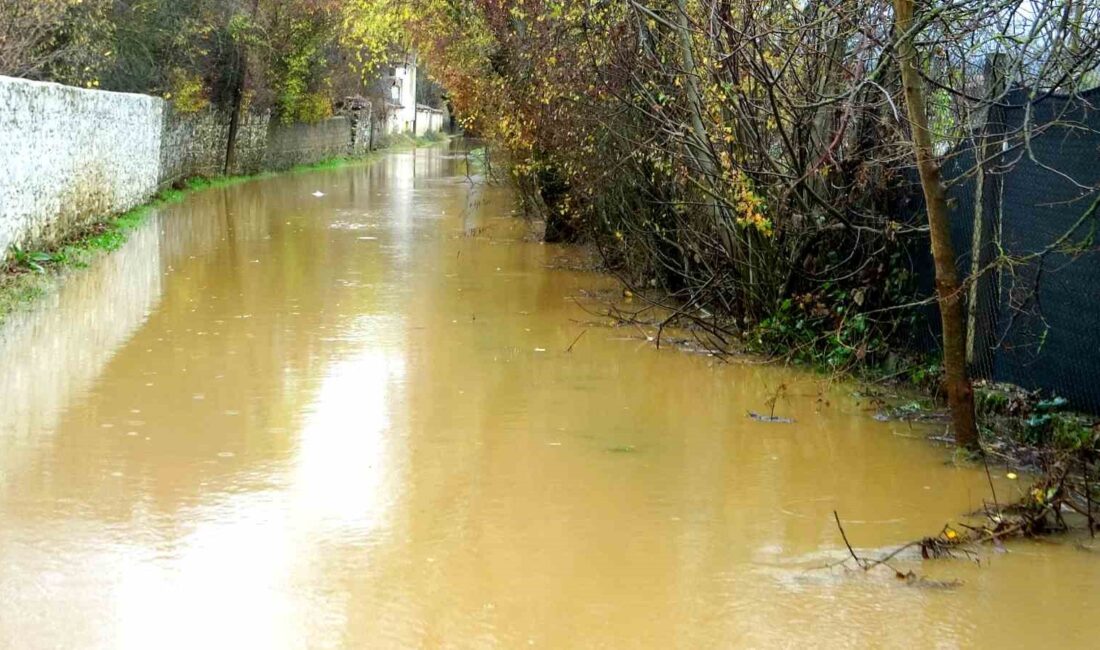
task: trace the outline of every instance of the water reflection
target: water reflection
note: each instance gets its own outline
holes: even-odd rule
[[[400,469],[402,463],[395,450],[404,442],[400,437],[387,435],[392,431],[390,410],[402,407],[400,396],[391,393],[399,392],[404,371],[402,358],[385,352],[368,350],[331,368],[327,374],[302,426],[292,478],[296,509],[312,520],[311,525],[326,531],[326,535],[342,536],[352,541],[363,541],[384,525],[384,519],[395,497],[397,477],[389,475]]]
[[[161,256],[160,241],[154,228],[146,228],[139,231],[118,251],[79,276],[77,280],[64,283],[56,294],[48,298],[37,313],[15,313],[0,331],[0,358],[4,362],[0,376],[0,444],[20,442],[19,447],[2,447],[5,456],[25,448],[23,444],[35,444],[55,429],[57,416],[65,406],[86,391],[117,350],[142,323],[161,298]]]

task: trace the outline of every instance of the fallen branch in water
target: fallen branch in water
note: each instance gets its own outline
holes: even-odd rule
[[[567,353],[571,353],[575,346],[586,333],[589,330],[585,329],[580,332],[580,333],[572,342],[565,351]]]
[[[903,552],[922,543],[921,541],[914,541],[895,549],[883,557],[870,559],[858,555],[851,544],[841,522],[838,512],[833,510],[834,519],[841,536],[852,560],[861,571],[868,572],[877,567],[883,566],[891,570],[897,579],[903,581],[908,585],[929,588],[954,588],[961,585],[961,581],[938,581],[919,576],[911,570],[903,572],[889,563]],[[844,565],[848,560],[846,559],[831,566]]]
[[[857,567],[865,572],[881,565],[891,569],[900,580],[924,582],[911,571],[904,573],[888,564],[906,550],[918,547],[923,560],[964,557],[976,560],[976,549],[989,544],[1004,552],[1004,541],[1015,538],[1035,538],[1072,530],[1074,521],[1067,521],[1067,514],[1077,515],[1092,536],[1097,525],[1092,503],[1091,466],[1088,458],[1064,453],[1035,481],[1017,502],[1002,504],[994,494],[992,504],[987,503],[974,515],[981,515],[985,520],[975,524],[958,523],[958,529],[947,523],[937,535],[906,543],[878,558],[861,557],[854,549],[837,512],[833,512],[838,530],[850,557]],[[986,465],[987,478],[993,490],[992,478]],[[849,562],[846,558],[832,566]],[[936,586],[954,586],[939,582]]]
[[[760,422],[770,423],[789,424],[796,422],[793,418],[770,415],[764,415],[751,411],[747,411],[747,417]]]
[[[856,554],[849,541],[842,525],[837,511],[835,509],[833,512],[838,529],[845,544],[851,556],[858,566],[866,570],[866,568],[863,560]]]

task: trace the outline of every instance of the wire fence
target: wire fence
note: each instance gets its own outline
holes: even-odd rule
[[[1100,415],[1100,224],[1100,88],[1074,97],[1048,95],[1032,101],[1026,89],[1012,89],[988,112],[983,127],[947,155],[944,169],[951,211],[952,235],[961,276],[967,278],[968,356],[973,376],[1066,398],[1075,409]],[[921,292],[928,297],[934,293],[934,269],[926,240],[913,256]],[[939,318],[934,303],[927,309],[927,327],[918,344],[926,348],[938,342]],[[924,208],[919,184],[910,180],[903,209],[916,220]]]

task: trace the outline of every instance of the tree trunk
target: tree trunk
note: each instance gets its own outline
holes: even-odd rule
[[[909,33],[913,24],[914,0],[894,0],[896,29],[899,38],[897,49],[911,128],[911,137],[926,204],[935,269],[937,293],[941,317],[946,391],[948,398],[957,445],[974,449],[979,445],[975,417],[973,391],[966,364],[965,316],[962,302],[963,294],[956,267],[956,256],[951,242],[945,188],[941,170],[934,156],[913,35]]]
[[[236,163],[236,144],[243,107],[244,85],[243,74],[244,64],[242,64],[234,94],[227,139],[225,162],[223,174],[227,176],[231,175]]]
[[[227,176],[231,175],[236,163],[236,143],[241,119],[244,108],[244,97],[248,67],[248,52],[247,45],[243,43],[239,45],[238,58],[238,67],[236,83],[234,90],[226,149],[225,165],[223,173]],[[251,18],[254,23],[257,15],[259,0],[253,0],[251,11]]]

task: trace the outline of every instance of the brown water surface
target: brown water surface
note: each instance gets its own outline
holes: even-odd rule
[[[652,348],[631,329],[594,327],[566,353],[591,316],[572,299],[611,284],[600,275],[550,269],[568,250],[526,242],[506,189],[468,183],[459,151],[442,147],[388,155],[373,165],[282,177],[201,193],[163,211],[121,250],[74,276],[40,309],[9,321],[0,339],[0,648],[645,648],[1095,645],[1100,559],[1067,543],[1019,544],[975,562],[899,560],[898,567],[964,583],[953,590],[907,586],[885,571],[860,576],[816,568],[845,556],[831,513],[839,509],[855,546],[873,550],[931,534],[988,495],[984,473],[957,466],[906,424],[876,422],[849,386],[828,385],[818,376],[748,363],[718,364],[703,356]],[[747,419],[781,383],[788,388],[775,411],[795,424],[768,424]],[[1019,488],[1000,480],[1002,498]]]

